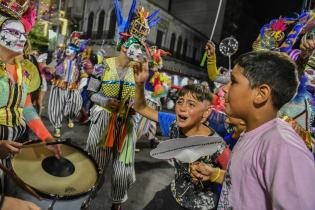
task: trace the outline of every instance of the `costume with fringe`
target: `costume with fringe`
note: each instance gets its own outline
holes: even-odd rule
[[[304,141],[307,147],[314,152],[314,140],[311,136],[313,131],[314,113],[314,109],[313,96],[306,91],[307,78],[304,75],[305,64],[299,60],[301,51],[298,49],[292,49],[293,46],[300,34],[305,32],[305,29],[309,24],[313,17],[312,13],[308,12],[304,12],[296,18],[281,18],[272,20],[270,23],[265,25],[261,28],[259,36],[253,44],[253,50],[268,50],[284,52],[288,54],[298,65],[300,79],[300,83],[298,89],[298,95],[279,110],[279,117],[293,126],[298,125],[300,131],[298,132],[300,136]]]
[[[64,117],[68,118],[69,123],[73,121],[78,115],[81,109],[83,101],[81,96],[82,84],[86,83],[88,75],[83,69],[80,69],[77,61],[76,57],[73,59],[68,56],[66,56],[61,63],[57,64],[56,69],[53,75],[53,79],[51,81],[52,85],[49,98],[48,107],[48,111],[49,119],[51,123],[55,129],[55,136],[60,138],[60,130],[62,126],[62,122]],[[72,48],[76,54],[79,50],[80,42],[78,34],[72,33],[70,40],[70,43],[68,47]]]
[[[38,89],[40,85],[40,76],[38,71],[34,65],[28,60],[22,60],[20,56],[15,58],[15,63],[11,64],[6,64],[2,61],[0,61],[0,92],[1,90],[0,99],[0,140],[4,140],[17,141],[21,142],[27,140],[26,124],[42,141],[44,141],[52,137],[40,119],[32,104],[30,93]],[[30,6],[29,1],[21,1],[17,2],[11,1],[0,1],[0,29],[2,31],[3,23],[8,20],[12,20],[17,21],[23,24],[26,33],[28,33],[34,23],[35,19],[34,15],[35,11],[33,6]],[[6,179],[4,179],[2,171],[0,171],[0,186],[1,196],[0,207],[1,209],[4,199],[4,188]],[[9,47],[8,51],[12,51]]]
[[[91,100],[95,104],[92,108],[90,114],[91,125],[87,142],[86,150],[92,154],[100,168],[105,169],[111,159],[113,160],[111,193],[112,203],[120,204],[127,200],[127,192],[130,187],[135,181],[134,161],[137,124],[138,119],[131,108],[132,103],[135,92],[135,85],[133,69],[129,67],[122,70],[117,69],[115,61],[116,57],[112,58],[102,59],[102,63],[94,66],[94,70],[89,82],[87,90]],[[117,21],[121,38],[116,46],[119,52],[122,46],[127,49],[134,44],[138,44],[145,46],[145,39],[149,33],[150,28],[159,20],[155,17],[158,12],[154,12],[150,15],[141,7],[135,13],[136,5],[136,0],[133,0],[127,20],[123,19],[121,8],[118,0],[114,0]],[[108,107],[108,101],[111,99],[116,99],[120,101],[120,107],[117,112],[111,111]]]

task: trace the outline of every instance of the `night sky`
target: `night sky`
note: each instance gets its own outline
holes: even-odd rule
[[[260,0],[262,1],[254,0],[243,0],[243,10],[241,14],[240,21],[238,26],[239,30],[237,32],[236,36],[239,41],[240,45],[240,49],[238,54],[246,52],[251,50],[251,46],[253,41],[255,40],[258,35],[260,28],[265,24],[276,18],[283,17],[296,17],[296,14],[301,12],[302,7],[303,3],[303,0]]]

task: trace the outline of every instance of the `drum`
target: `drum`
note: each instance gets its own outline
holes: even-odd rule
[[[26,200],[32,201],[43,209],[66,210],[72,210],[81,209],[82,204],[89,200],[92,193],[96,190],[100,177],[100,171],[92,158],[83,150],[69,143],[61,143],[62,158],[58,160],[51,151],[47,150],[45,146],[41,145],[34,145],[31,147],[21,149],[20,153],[14,156],[11,161],[11,166],[14,173],[23,181],[36,191],[40,195],[45,199],[39,200],[21,189],[17,188],[13,194],[16,197]]]

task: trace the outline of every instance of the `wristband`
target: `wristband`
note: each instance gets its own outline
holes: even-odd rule
[[[222,169],[218,168],[218,171],[215,177],[211,180],[209,181],[213,182],[217,181],[219,179],[221,170]]]

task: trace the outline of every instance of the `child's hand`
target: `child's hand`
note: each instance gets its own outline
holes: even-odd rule
[[[134,70],[134,75],[136,84],[144,84],[148,78],[149,77],[148,62],[147,57],[146,59],[144,56],[143,61],[139,62],[132,61],[130,64],[131,66]]]
[[[4,202],[1,208],[1,210],[23,210],[40,210],[40,207],[39,207],[33,203],[28,201],[26,201],[19,199],[7,196],[6,196],[4,200]]]
[[[193,180],[193,182],[197,183],[200,181],[204,182],[206,181],[210,181],[216,174],[216,169],[202,162],[195,162],[191,164],[190,169],[191,176]]]
[[[17,142],[6,140],[1,140],[0,143],[0,158],[3,159],[7,158],[10,154],[15,154],[19,152],[21,147],[22,147],[22,144]]]
[[[211,56],[215,55],[215,45],[212,41],[208,41],[205,48],[206,50],[207,56],[209,57],[213,57]]]

